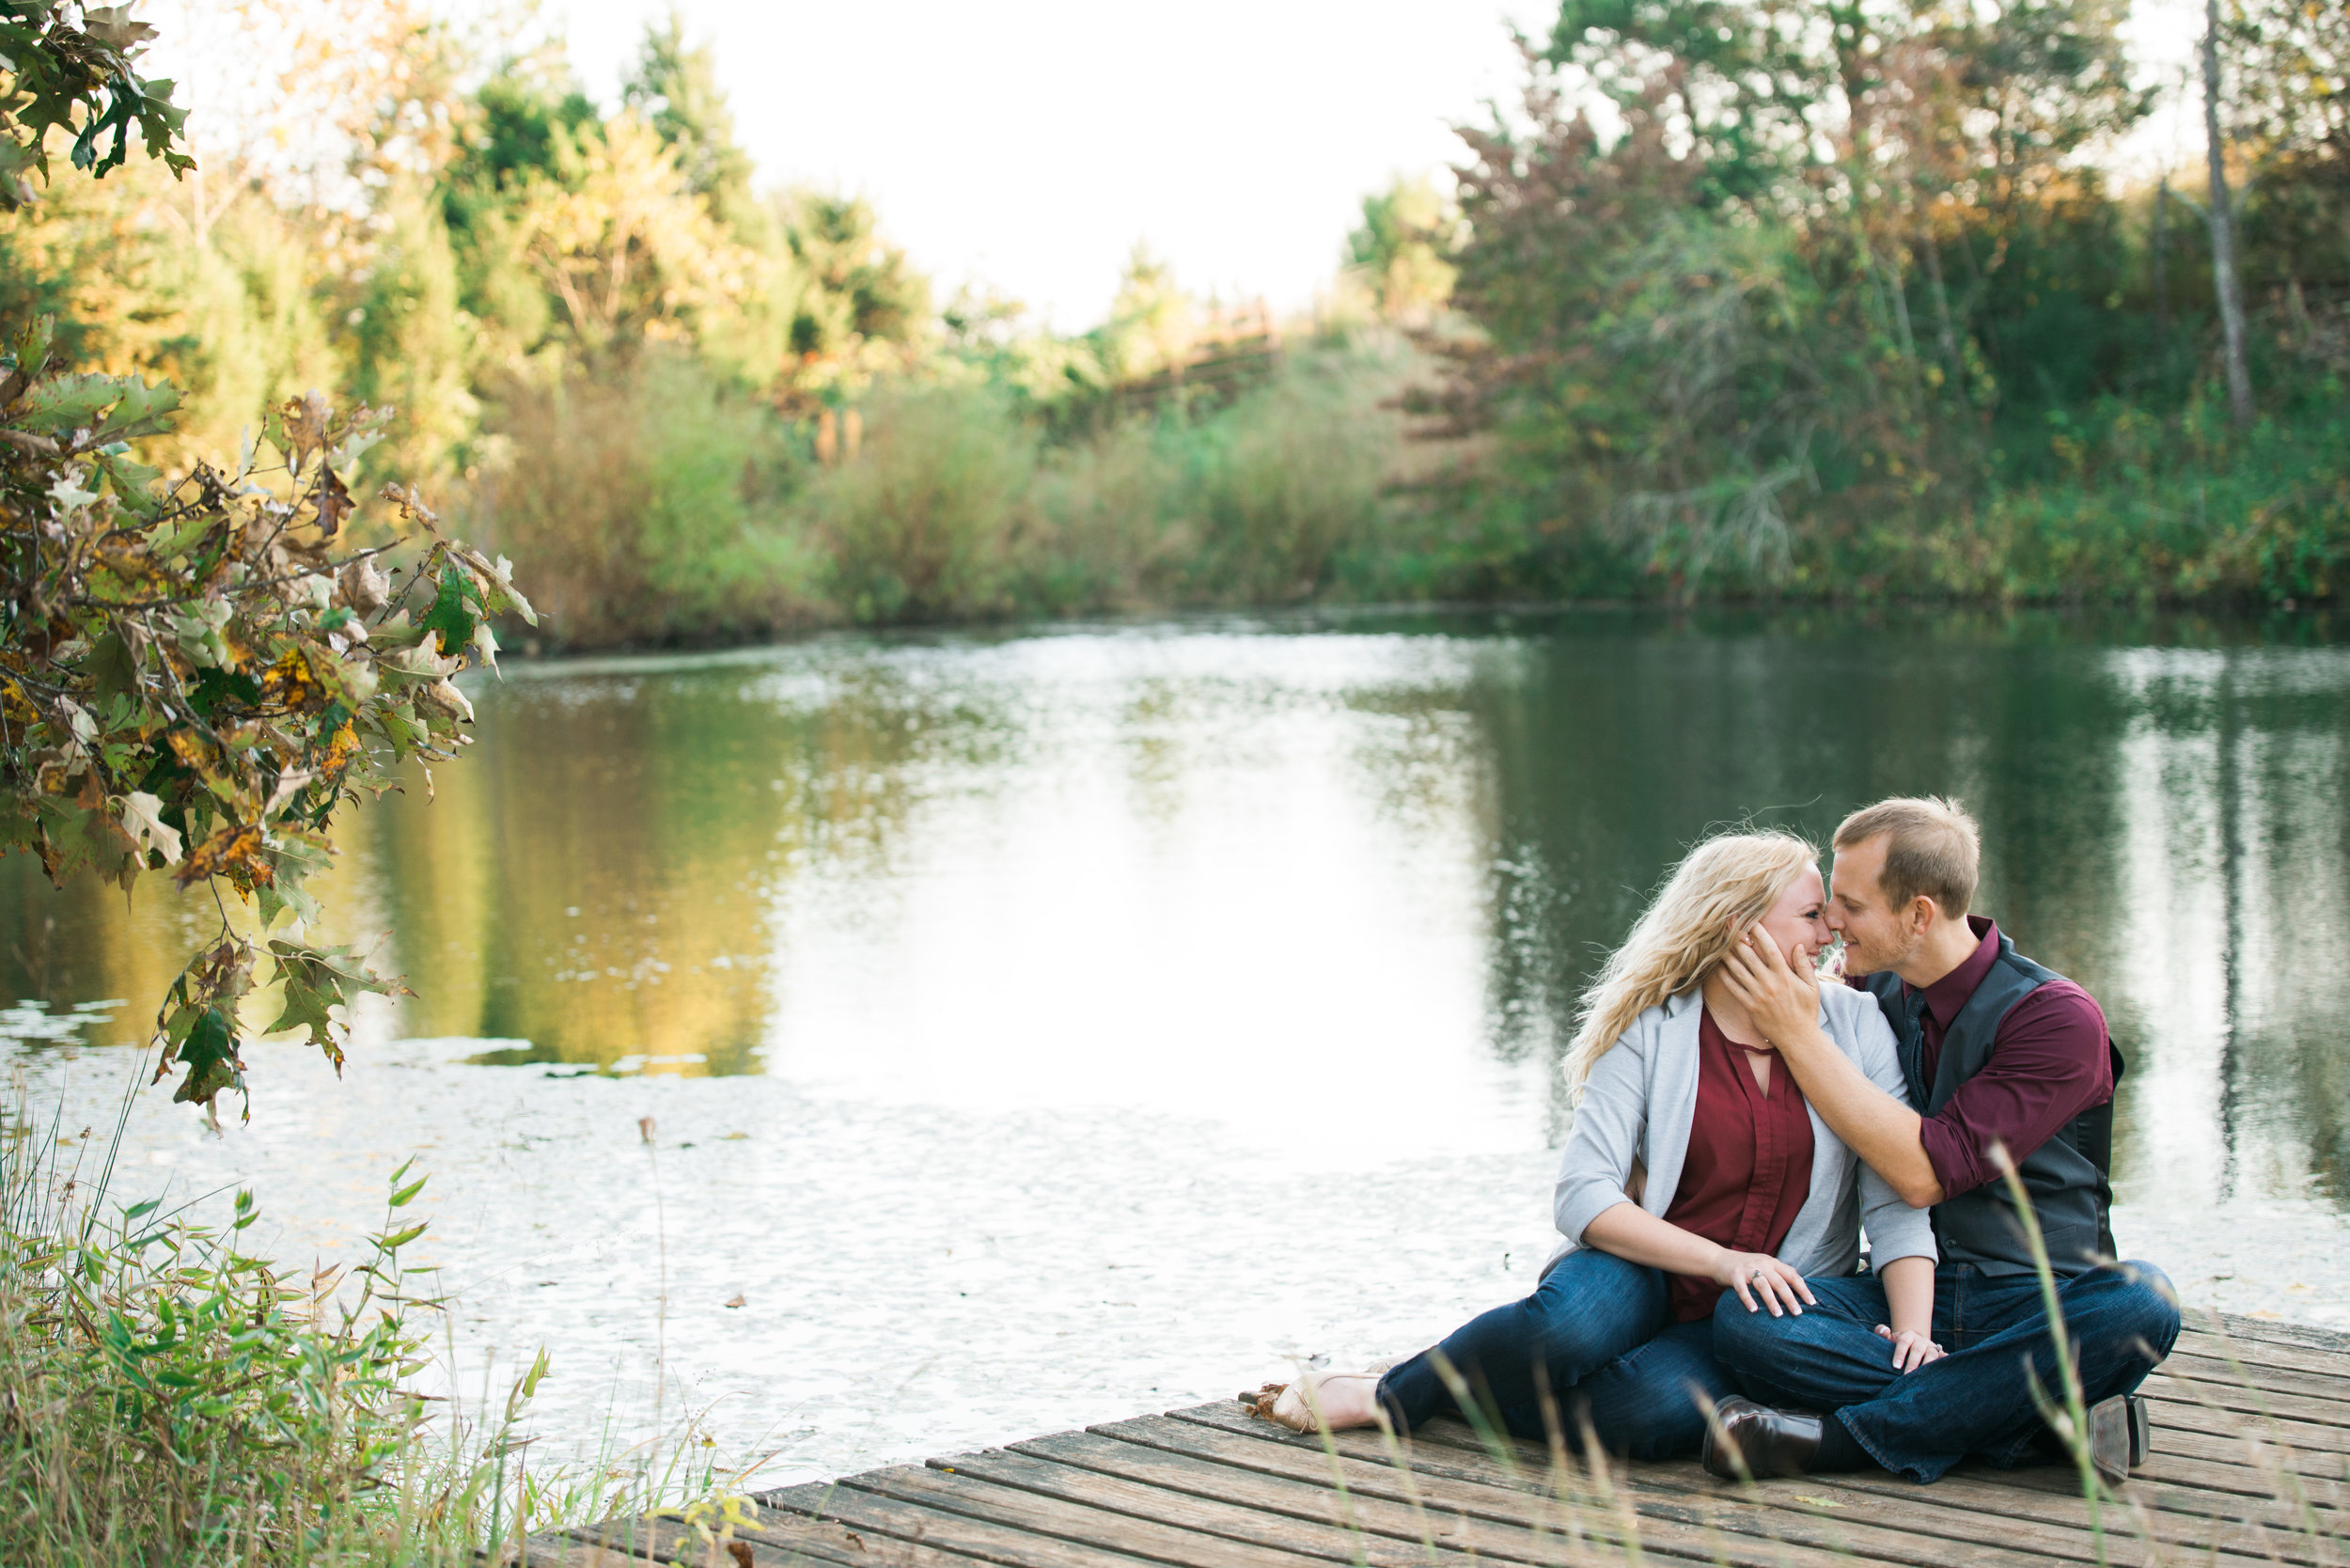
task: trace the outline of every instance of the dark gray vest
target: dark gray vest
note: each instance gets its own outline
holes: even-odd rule
[[[2110,1099],[2068,1122],[2038,1149],[2021,1154],[2018,1168],[2057,1276],[2068,1278],[2115,1255],[2109,1225],[2112,1107]],[[1921,1077],[1923,994],[1905,995],[1899,976],[1884,971],[1863,979],[1897,1036],[1899,1059],[1914,1104],[1930,1118],[1989,1060],[1999,1025],[2017,1002],[2043,984],[2064,978],[2020,955],[2002,932],[1998,959],[1946,1031],[1934,1082]],[[1987,1275],[2002,1276],[2033,1271],[2030,1249],[2007,1184],[1997,1180],[1933,1207],[1932,1219],[1943,1262],[1973,1263]],[[2119,1083],[2124,1063],[2110,1044],[2113,1081]]]

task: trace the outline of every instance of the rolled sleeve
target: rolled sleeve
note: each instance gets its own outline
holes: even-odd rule
[[[2001,1179],[2002,1171],[1990,1151],[2002,1143],[2016,1161],[2028,1156],[2085,1110],[2110,1098],[2113,1089],[2109,1041],[2105,1017],[2092,997],[2071,981],[2050,981],[2018,1001],[2000,1024],[1987,1063],[1953,1093],[1937,1114],[1922,1121],[1919,1139],[1947,1200]]]
[[[1645,1132],[1646,1087],[1643,1058],[1627,1038],[1606,1051],[1593,1066],[1564,1152],[1554,1196],[1554,1218],[1559,1231],[1579,1247],[1588,1224],[1608,1209],[1631,1200],[1625,1187]]]

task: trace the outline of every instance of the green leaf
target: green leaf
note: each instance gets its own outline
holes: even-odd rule
[[[424,631],[439,634],[439,652],[445,657],[455,655],[462,651],[472,637],[477,618],[466,604],[467,580],[464,573],[454,568],[445,568],[439,577],[435,602],[418,624]]]
[[[44,433],[73,430],[91,424],[102,409],[121,400],[127,384],[136,384],[131,378],[118,378],[97,373],[70,373],[42,379],[24,394],[8,422],[19,429]]]
[[[122,396],[92,434],[93,442],[122,440],[140,435],[159,432],[169,428],[168,415],[179,408],[182,397],[179,388],[164,381],[149,387],[139,377],[121,378]]]
[[[285,1009],[267,1032],[275,1033],[294,1028],[306,1029],[311,1043],[318,1045],[339,1070],[344,1058],[331,1010],[347,1006],[354,995],[364,992],[388,996],[404,989],[398,980],[378,976],[348,947],[316,948],[280,938],[268,944],[284,981]]]
[[[212,1105],[221,1090],[243,1088],[242,1065],[237,1057],[232,1026],[227,1013],[219,1006],[205,1008],[179,1049],[177,1059],[187,1071],[173,1097],[175,1102]]]
[[[118,631],[109,630],[93,643],[85,667],[96,693],[102,698],[136,691],[138,664],[129,642]]]
[[[163,477],[161,469],[135,462],[126,455],[113,454],[100,458],[97,465],[124,508],[138,517],[150,520],[161,514],[166,503],[165,498],[157,489]]]
[[[393,1208],[403,1207],[416,1197],[423,1189],[430,1179],[429,1175],[394,1193],[389,1200],[389,1206]]]

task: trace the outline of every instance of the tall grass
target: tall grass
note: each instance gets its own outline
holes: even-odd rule
[[[160,1563],[289,1568],[442,1568],[517,1545],[528,1534],[666,1509],[723,1514],[732,1492],[694,1434],[570,1466],[531,1466],[524,1419],[549,1360],[543,1351],[497,1400],[479,1408],[415,1391],[412,1381],[431,1365],[442,1303],[429,1294],[431,1273],[403,1261],[426,1227],[408,1213],[427,1184],[403,1166],[388,1179],[384,1223],[354,1265],[292,1275],[242,1248],[260,1211],[250,1192],[237,1192],[223,1221],[200,1223],[196,1205],[114,1201],[111,1177],[119,1137],[74,1140],[32,1118],[20,1091],[0,1137],[0,1560],[14,1568],[148,1568]]]

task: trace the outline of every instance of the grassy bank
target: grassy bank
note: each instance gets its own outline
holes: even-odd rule
[[[1077,440],[1054,440],[998,388],[979,381],[895,386],[869,401],[858,451],[827,465],[804,451],[804,434],[728,396],[683,359],[641,365],[637,380],[541,395],[510,416],[533,421],[511,463],[478,490],[466,526],[518,560],[549,619],[543,647],[594,648],[737,641],[823,626],[952,622],[1314,604],[1564,600],[2271,606],[2323,604],[2341,591],[2350,541],[2350,422],[2327,407],[2286,411],[2238,435],[2201,406],[2165,419],[2119,404],[2055,438],[2060,455],[2042,474],[1998,463],[1968,493],[1790,497],[1772,550],[1687,524],[1586,525],[1544,518],[1550,485],[1515,482],[1470,441],[1418,441],[1397,400],[1432,368],[1425,354],[1393,332],[1355,329],[1297,350],[1268,383],[1226,406],[1127,420]]]

